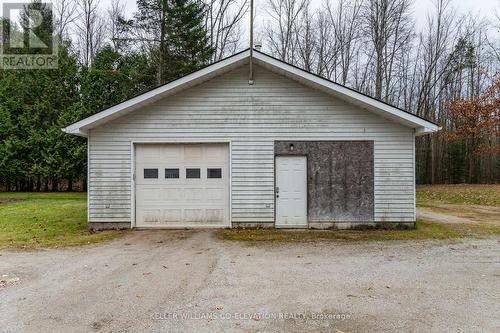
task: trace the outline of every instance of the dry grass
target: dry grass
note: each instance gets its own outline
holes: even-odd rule
[[[490,185],[472,185],[465,184],[461,185],[437,185],[417,186],[417,206],[424,207],[432,207],[441,204],[466,205],[474,205],[493,206],[500,207],[500,184]]]
[[[241,241],[273,241],[296,242],[329,241],[333,240],[344,241],[376,241],[409,240],[444,239],[462,238],[469,237],[483,238],[500,235],[500,226],[496,225],[464,224],[444,224],[418,220],[415,229],[376,229],[354,230],[293,230],[252,228],[248,229],[225,229],[218,232],[219,237],[226,240]]]
[[[421,186],[417,187],[417,206],[436,213],[448,215],[452,219],[456,217],[472,223],[483,223],[500,224],[500,185],[434,185],[430,186]],[[428,213],[425,217],[431,218]]]

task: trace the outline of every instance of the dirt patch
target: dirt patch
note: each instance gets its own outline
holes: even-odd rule
[[[111,325],[112,319],[106,318],[102,318],[104,319],[101,319],[92,323],[91,325],[92,329],[96,330],[97,331],[102,330],[104,327],[109,326],[110,323]]]
[[[468,219],[462,218],[448,214],[444,213],[440,213],[428,208],[418,208],[417,211],[417,216],[422,219],[433,221],[441,223],[471,223],[473,222]]]
[[[442,223],[487,223],[500,225],[500,207],[494,206],[472,205],[437,204],[432,207],[419,207],[417,210],[418,217],[424,219]]]
[[[0,290],[4,288],[5,288],[16,285],[20,283],[20,278],[16,276],[5,274],[1,276],[0,281]]]

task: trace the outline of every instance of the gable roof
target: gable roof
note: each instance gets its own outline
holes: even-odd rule
[[[322,91],[408,127],[415,128],[417,136],[434,132],[440,129],[439,125],[401,109],[369,96],[291,65],[254,49],[253,56],[254,63],[303,84]],[[212,64],[204,68],[158,87],[103,110],[95,114],[63,128],[63,132],[86,137],[89,129],[95,128],[101,125],[151,103],[206,81],[230,71],[249,62],[250,52],[248,49]]]

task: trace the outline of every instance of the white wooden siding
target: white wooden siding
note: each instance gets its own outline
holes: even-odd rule
[[[274,223],[274,140],[373,140],[375,152],[375,219],[380,222],[414,221],[414,130],[397,124],[323,93],[257,66],[255,70],[255,82],[253,86],[248,85],[247,65],[173,96],[164,99],[90,131],[89,172],[89,222],[131,222],[131,141],[183,142],[231,140],[232,186],[231,209],[233,222]]]

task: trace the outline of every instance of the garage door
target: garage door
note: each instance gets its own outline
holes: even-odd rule
[[[136,227],[188,227],[229,226],[229,150],[227,144],[142,144],[136,146],[136,171]]]

